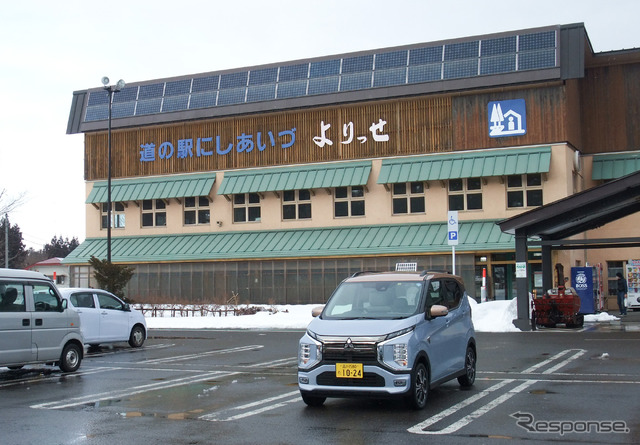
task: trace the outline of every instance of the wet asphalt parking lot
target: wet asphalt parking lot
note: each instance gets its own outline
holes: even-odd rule
[[[560,328],[518,333],[478,333],[478,374],[475,386],[463,391],[455,380],[431,391],[429,402],[424,411],[411,411],[399,400],[330,399],[320,408],[307,408],[298,395],[296,379],[296,356],[299,331],[152,330],[143,349],[130,349],[125,343],[88,352],[78,373],[64,374],[52,366],[31,366],[15,372],[0,367],[1,444],[117,444],[142,443],[201,444],[307,444],[442,443],[447,444],[526,443],[640,443],[640,326],[640,311],[619,322],[588,325],[579,331]]]

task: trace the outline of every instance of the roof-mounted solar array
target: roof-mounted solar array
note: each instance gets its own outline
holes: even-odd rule
[[[195,76],[191,79],[177,80],[127,87],[113,95],[112,118],[119,118],[275,100],[447,80],[558,67],[558,31],[550,30],[503,37],[458,42],[340,58],[239,71],[221,74]],[[90,92],[83,122],[108,120],[108,94],[101,90]]]

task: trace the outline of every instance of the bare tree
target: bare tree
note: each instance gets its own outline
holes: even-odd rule
[[[0,189],[0,215],[4,215],[10,212],[18,207],[23,204],[23,201],[25,197],[25,193],[20,193],[17,197],[11,198],[13,197],[8,196],[6,189]]]

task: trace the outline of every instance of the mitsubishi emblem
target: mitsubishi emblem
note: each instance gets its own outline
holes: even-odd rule
[[[353,342],[352,342],[351,338],[348,338],[345,343],[344,346],[344,350],[353,350],[354,348]]]

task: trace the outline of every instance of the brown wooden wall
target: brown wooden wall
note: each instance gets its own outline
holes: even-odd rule
[[[360,103],[356,105],[289,111],[223,119],[216,119],[112,131],[112,178],[224,170],[228,169],[392,156],[538,144],[567,141],[567,102],[565,85],[558,83],[518,89],[506,89],[450,95],[426,96],[407,99]],[[492,139],[488,135],[488,102],[507,99],[525,98],[527,110],[527,135]],[[85,176],[87,180],[105,179],[107,175],[107,132],[85,134]],[[154,143],[157,147],[164,142],[170,141],[177,151],[178,139],[194,139],[193,158],[178,159],[175,152],[171,159],[157,159],[153,162],[141,162],[142,144]],[[243,134],[252,134],[255,143],[258,131],[262,133],[262,140],[268,142],[265,150],[238,153],[235,148],[227,155],[215,154],[215,137],[220,136],[222,148],[237,141],[237,137]],[[368,128],[380,119],[387,121],[382,133],[389,136],[389,142],[375,142]],[[214,155],[197,157],[195,145],[197,137],[213,137],[214,142],[207,145],[207,150],[213,149]],[[320,135],[321,122],[332,125],[327,134],[334,144],[318,147],[312,140]],[[278,138],[278,133],[295,128],[296,143],[288,148],[282,148],[279,144],[289,142],[289,137]],[[352,143],[342,144],[345,139],[342,134],[343,125],[353,121],[354,135]],[[266,133],[273,131],[277,146],[272,147]],[[366,142],[360,143],[357,136],[366,136]]]
[[[584,152],[589,153],[626,151],[640,149],[640,63],[625,64],[593,67],[588,69],[585,78],[581,80],[582,121]]]

